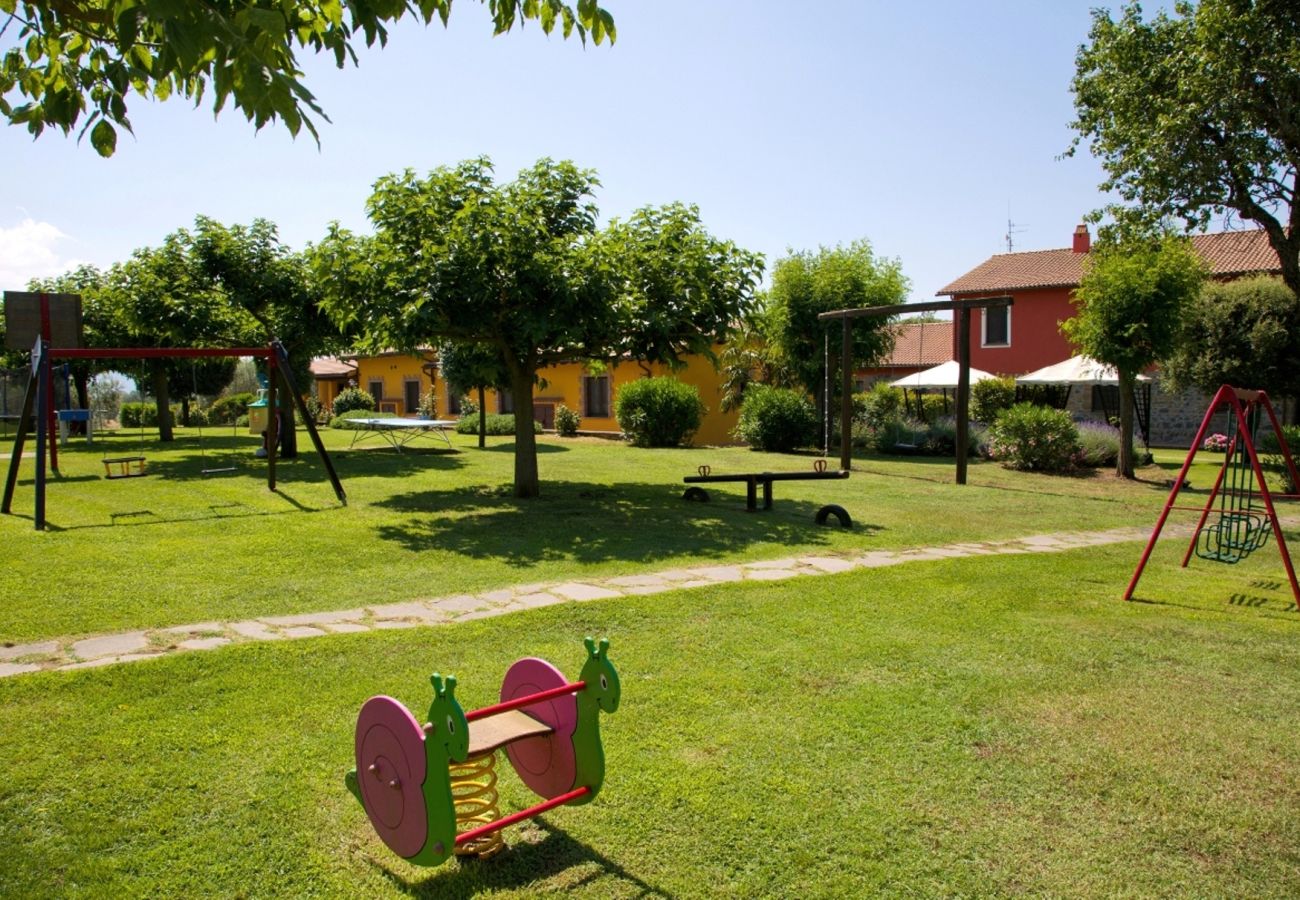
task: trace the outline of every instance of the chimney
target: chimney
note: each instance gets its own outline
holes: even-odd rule
[[[1075,254],[1085,254],[1090,252],[1091,243],[1090,234],[1086,224],[1081,224],[1074,230],[1072,249]]]

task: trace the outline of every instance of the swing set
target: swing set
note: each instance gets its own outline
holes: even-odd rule
[[[1216,392],[1122,599],[1129,601],[1172,509],[1200,511],[1196,529],[1180,564],[1186,568],[1193,554],[1208,561],[1237,564],[1265,545],[1274,535],[1296,602],[1300,606],[1300,589],[1274,504],[1274,499],[1299,500],[1300,495],[1271,493],[1258,457],[1254,437],[1262,416],[1266,415],[1276,436],[1291,484],[1300,484],[1298,473],[1272,404],[1264,391],[1245,390],[1224,385]],[[1222,409],[1227,409],[1233,430],[1220,471],[1203,507],[1175,505],[1180,493],[1184,489],[1188,471],[1209,430],[1213,417]]]
[[[44,531],[46,522],[47,451],[49,456],[49,468],[58,473],[56,442],[52,440],[49,424],[53,418],[52,364],[54,359],[195,359],[209,357],[250,357],[263,359],[270,375],[268,386],[268,408],[276,409],[277,384],[281,385],[295,404],[340,503],[346,505],[346,495],[333,464],[293,379],[284,347],[277,339],[262,347],[194,348],[106,348],[50,347],[48,323],[43,335],[36,338],[31,354],[30,372],[0,508],[0,513],[10,514],[27,432],[34,422],[36,434],[35,529]],[[145,456],[104,458],[108,478],[138,477],[145,474]],[[273,415],[268,418],[267,441],[267,481],[269,490],[276,491],[276,451],[279,441],[279,416]],[[203,474],[216,474],[226,468],[204,468]]]

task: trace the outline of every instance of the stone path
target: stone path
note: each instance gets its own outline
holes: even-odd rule
[[[208,650],[240,642],[282,640],[459,622],[568,602],[579,602],[745,581],[772,581],[932,560],[983,555],[1055,552],[1115,543],[1147,540],[1151,530],[1132,527],[1090,532],[1043,534],[996,542],[967,542],[938,547],[799,556],[782,559],[685,567],[650,573],[593,580],[523,584],[485,592],[332,611],[265,617],[233,622],[209,621],[167,628],[119,633],[72,640],[51,640],[0,647],[0,678],[45,670],[86,668],[145,660],[172,653]],[[1164,536],[1191,535],[1190,526],[1166,526]]]

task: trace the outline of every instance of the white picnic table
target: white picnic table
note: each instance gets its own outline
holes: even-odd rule
[[[451,442],[446,433],[447,429],[456,425],[456,420],[398,418],[366,418],[350,420],[355,432],[349,448],[374,436],[379,436],[400,452],[402,447],[419,437],[438,437],[451,448]]]

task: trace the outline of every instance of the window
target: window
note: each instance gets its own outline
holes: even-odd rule
[[[382,379],[373,379],[368,381],[368,391],[377,403],[383,400],[384,394],[384,384]]]
[[[606,418],[610,417],[610,380],[607,376],[583,376],[582,381],[582,414],[585,417]]]
[[[514,412],[514,403],[512,393],[507,389],[502,389],[497,391],[498,403],[498,412],[502,414],[510,414]]]
[[[1119,402],[1119,385],[1094,385],[1092,389],[1091,404],[1091,412],[1101,412],[1107,416],[1118,414]]]
[[[1010,307],[983,309],[982,320],[982,347],[1002,347],[1009,346],[1011,342]]]
[[[459,393],[453,389],[449,384],[447,390],[447,396],[446,409],[448,414],[459,416],[461,412],[461,399]]]
[[[419,412],[420,400],[420,382],[416,379],[408,379],[403,382],[403,397],[406,415],[411,415]]]

